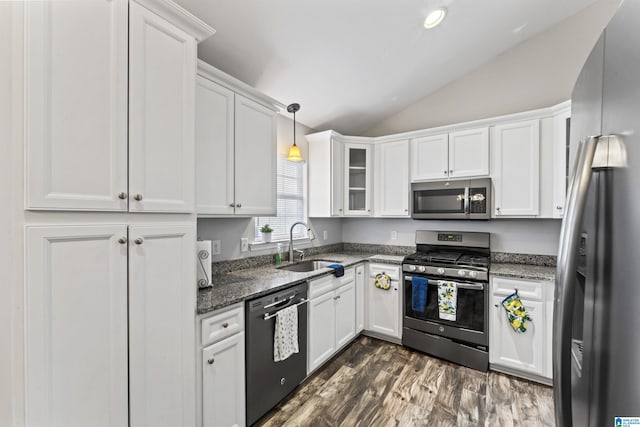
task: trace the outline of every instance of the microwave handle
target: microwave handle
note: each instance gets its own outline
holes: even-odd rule
[[[465,188],[464,201],[464,212],[465,214],[469,214],[470,212],[470,190],[469,186],[466,186]]]

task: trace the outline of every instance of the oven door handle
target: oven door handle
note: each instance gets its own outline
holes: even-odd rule
[[[450,281],[456,284],[457,288],[465,289],[478,290],[484,290],[485,285],[481,283],[472,283],[464,282]],[[405,280],[413,281],[413,276],[404,276]]]

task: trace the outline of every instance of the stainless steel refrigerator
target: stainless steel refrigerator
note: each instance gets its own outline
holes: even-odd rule
[[[628,425],[629,420],[622,417],[640,417],[640,0],[626,0],[622,4],[593,49],[580,74],[572,95],[571,143],[576,149],[574,168],[570,179],[566,215],[563,221],[558,261],[554,318],[554,397],[557,426],[607,426]]]

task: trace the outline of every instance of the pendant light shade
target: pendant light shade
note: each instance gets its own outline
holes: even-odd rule
[[[296,103],[293,103],[287,106],[287,110],[289,113],[293,113],[293,145],[289,149],[287,160],[292,161],[302,161],[303,159],[299,148],[296,144],[296,126],[295,113],[300,110],[300,105]]]

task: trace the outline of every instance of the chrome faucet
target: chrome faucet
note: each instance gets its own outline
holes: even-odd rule
[[[289,251],[289,261],[293,263],[294,257],[294,251],[300,253],[301,257],[301,261],[304,257],[304,252],[300,250],[294,250],[293,245],[293,229],[294,229],[296,225],[304,225],[307,229],[307,231],[311,231],[310,230],[308,226],[305,222],[299,221],[294,223],[293,223],[290,229]]]

